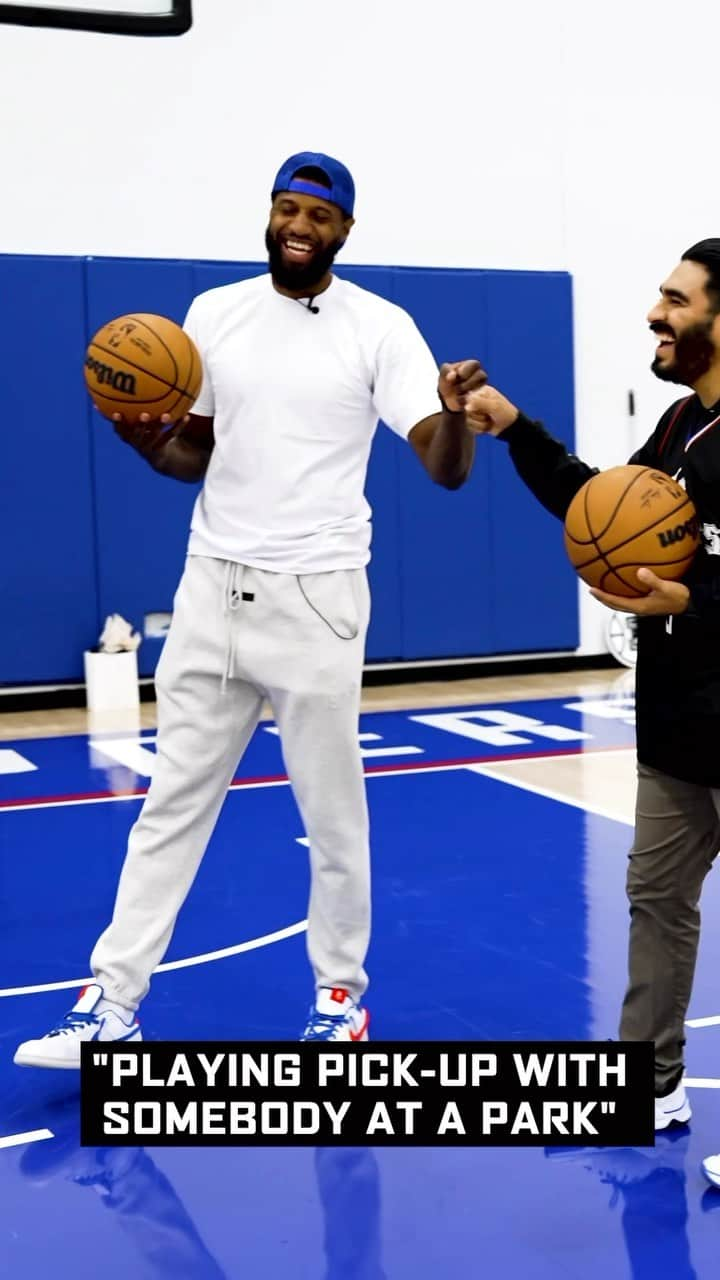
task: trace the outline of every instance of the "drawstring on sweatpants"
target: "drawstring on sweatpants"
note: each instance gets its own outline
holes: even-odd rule
[[[225,667],[222,679],[221,692],[226,693],[228,679],[233,678],[234,670],[233,615],[239,608],[242,601],[242,581],[244,566],[234,561],[226,561],[223,590],[224,598],[224,613],[227,619]]]

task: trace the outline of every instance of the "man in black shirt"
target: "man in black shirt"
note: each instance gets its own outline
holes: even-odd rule
[[[662,416],[653,434],[629,461],[665,471],[685,487],[697,510],[703,533],[702,545],[683,582],[664,582],[648,569],[638,569],[638,580],[648,594],[632,599],[591,591],[605,606],[638,615],[637,702],[638,787],[635,832],[628,873],[630,912],[629,983],[623,1006],[620,1034],[625,1041],[654,1040],[656,1067],[656,1129],[689,1120],[691,1112],[683,1082],[684,1023],[691,992],[699,939],[701,886],[720,847],[720,240],[706,239],[688,250],[663,285],[647,320],[659,340],[652,368],[657,377],[692,388],[693,394],[675,402]],[[574,495],[595,472],[489,385],[468,397],[468,422],[476,432],[499,436],[507,443],[517,472],[548,511],[563,520]]]

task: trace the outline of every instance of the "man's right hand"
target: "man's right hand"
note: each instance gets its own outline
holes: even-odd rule
[[[137,422],[128,423],[121,413],[114,413],[112,419],[116,434],[149,461],[156,448],[167,445],[189,421],[189,415],[172,425],[172,421],[169,415],[164,415],[159,419],[152,419],[149,414],[142,414]]]
[[[153,470],[162,475],[189,483],[196,483],[204,479],[214,447],[214,421],[212,417],[189,414],[174,424],[167,414],[155,420],[148,414],[142,414],[136,423],[128,423],[119,412],[112,418],[115,431],[120,438],[134,448]]]
[[[469,393],[465,402],[466,423],[468,428],[477,434],[498,435],[518,419],[520,410],[501,393],[491,386],[486,385]]]

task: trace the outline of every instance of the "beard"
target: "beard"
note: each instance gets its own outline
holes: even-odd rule
[[[284,289],[300,292],[310,292],[323,278],[330,269],[337,253],[344,243],[343,239],[335,240],[328,245],[315,250],[307,263],[288,263],[283,259],[281,244],[268,226],[265,236],[265,243],[269,258],[269,268],[274,282]]]
[[[691,386],[708,371],[715,355],[715,347],[710,337],[713,320],[699,322],[685,330],[681,335],[676,337],[671,362],[662,363],[657,355],[651,366],[652,372],[661,380],[672,382],[687,386]]]

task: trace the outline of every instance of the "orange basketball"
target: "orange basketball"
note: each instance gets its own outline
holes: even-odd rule
[[[649,467],[627,465],[613,468],[593,476],[576,494],[567,512],[565,523],[565,545],[569,558],[581,578],[590,585],[617,596],[637,597],[648,593],[636,578],[637,568],[649,568],[662,579],[680,579],[691,563],[700,541],[699,525],[694,505],[683,488],[667,474]]]
[[[198,396],[202,381],[202,366],[197,348],[181,327],[169,318],[151,314],[131,314],[109,321],[94,335],[87,349],[84,369],[86,383],[93,401],[102,414],[108,417],[117,412],[122,413],[127,422],[134,423],[146,412],[155,420],[168,413],[172,421],[177,421],[189,411]]]

